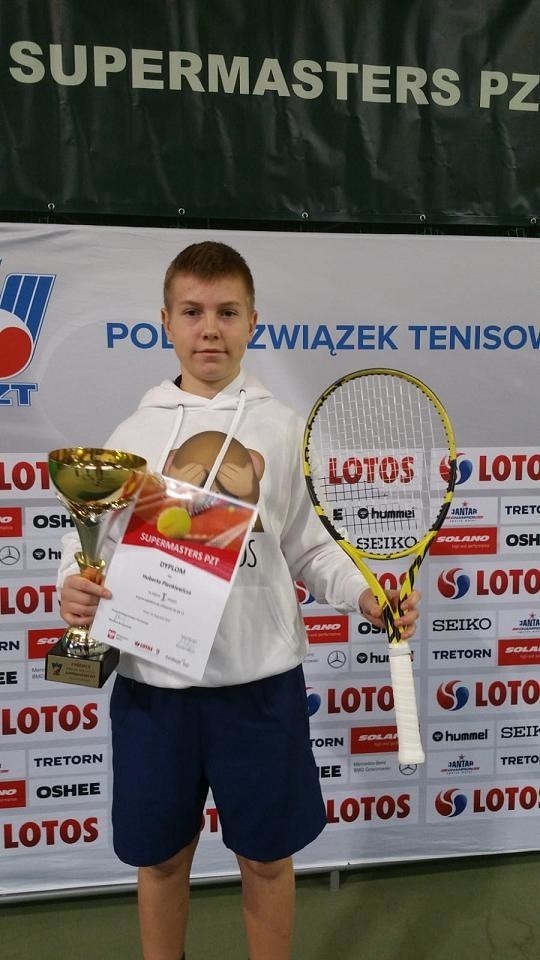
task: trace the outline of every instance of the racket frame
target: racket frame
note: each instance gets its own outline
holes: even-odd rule
[[[342,376],[327,387],[313,406],[308,416],[303,439],[303,467],[306,484],[315,511],[329,534],[354,563],[364,577],[381,609],[390,646],[389,651],[400,746],[399,759],[401,763],[421,763],[424,759],[419,734],[411,661],[412,657],[408,642],[402,639],[401,630],[395,621],[397,617],[403,616],[403,603],[412,592],[419,569],[446,517],[453,497],[457,473],[457,455],[453,428],[447,413],[439,398],[425,383],[414,376],[392,368],[369,368]],[[353,546],[334,526],[318,498],[312,476],[309,454],[313,426],[320,410],[332,394],[347,382],[367,376],[393,376],[404,380],[420,389],[434,406],[441,420],[448,446],[448,477],[447,488],[438,513],[427,532],[416,544],[398,551],[376,554]],[[386,594],[366,560],[396,560],[414,554],[414,559],[404,577],[399,593],[396,612],[394,611]]]

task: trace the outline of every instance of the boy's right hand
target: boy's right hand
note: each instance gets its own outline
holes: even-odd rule
[[[89,626],[93,620],[100,598],[111,598],[112,594],[103,584],[97,584],[78,574],[67,576],[61,589],[60,613],[63,620],[70,626]]]

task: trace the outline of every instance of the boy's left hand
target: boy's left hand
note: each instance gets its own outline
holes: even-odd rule
[[[402,602],[403,616],[397,619],[396,623],[401,629],[402,638],[407,641],[414,635],[419,614],[417,607],[421,595],[414,589],[411,594]],[[381,608],[369,587],[359,597],[358,605],[360,612],[370,623],[384,630],[385,627]],[[387,590],[386,594],[395,610],[399,596],[399,590]]]

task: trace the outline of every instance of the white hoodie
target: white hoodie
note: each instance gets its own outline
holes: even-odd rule
[[[260,383],[242,373],[212,400],[189,394],[167,379],[144,395],[138,409],[113,432],[105,447],[133,452],[145,458],[151,471],[162,472],[169,450],[181,447],[189,438],[209,430],[227,434],[234,425],[234,438],[250,451],[256,452],[258,465],[264,460],[258,505],[263,532],[252,532],[244,561],[237,573],[200,686],[230,686],[287,671],[302,662],[307,652],[307,639],[293,580],[303,581],[316,599],[346,612],[358,612],[358,598],[368,584],[315,517],[303,477],[302,458],[303,423],[296,413],[279,403]],[[195,685],[193,681],[128,654],[121,654],[118,673],[154,686],[179,688]],[[79,571],[73,556],[80,546],[77,534],[71,533],[65,537],[58,581],[60,590],[66,576]]]

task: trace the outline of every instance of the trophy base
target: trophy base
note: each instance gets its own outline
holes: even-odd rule
[[[101,688],[114,670],[118,662],[120,654],[117,649],[109,647],[103,652],[95,656],[75,656],[66,652],[64,638],[61,638],[48,653],[46,657],[45,679],[50,681],[81,685],[96,688]]]

